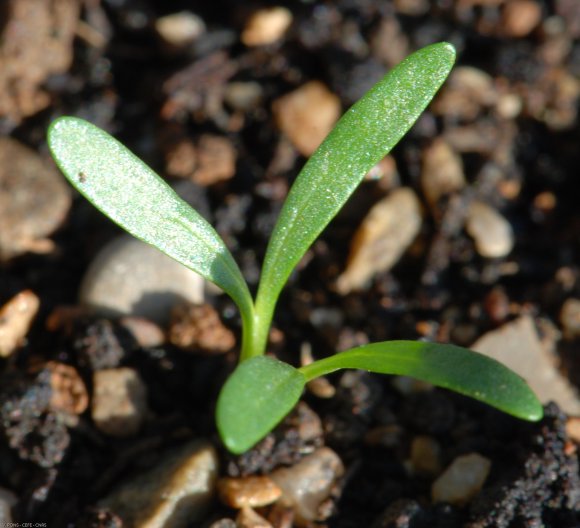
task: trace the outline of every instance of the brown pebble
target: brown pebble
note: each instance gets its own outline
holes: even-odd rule
[[[46,253],[54,250],[54,243],[48,237],[64,222],[71,203],[71,192],[64,179],[55,166],[29,148],[17,141],[7,137],[0,137],[0,261],[5,261],[27,252]]]
[[[258,46],[271,44],[281,39],[292,22],[292,14],[288,9],[278,6],[258,10],[249,18],[243,31],[241,37],[242,43],[247,46]]]
[[[192,180],[199,185],[206,186],[230,179],[234,176],[236,169],[236,151],[231,141],[226,137],[208,134],[204,134],[199,139],[197,146],[196,167],[192,176]]]
[[[328,89],[325,85],[318,81],[312,81],[303,85],[292,92],[277,99],[273,104],[272,110],[277,124],[282,133],[286,135],[298,151],[305,156],[310,156],[322,142],[328,134],[340,116],[341,106],[339,98]]]
[[[228,506],[234,508],[238,509],[246,507],[259,507],[271,504],[277,500],[281,495],[281,489],[276,485],[272,479],[267,476],[250,476],[239,478],[223,478],[218,481],[218,491],[221,501]]]
[[[434,476],[439,474],[441,470],[441,447],[435,439],[429,436],[419,435],[414,438],[411,445],[411,451],[410,455],[411,463],[414,472],[421,474]]]
[[[580,417],[569,417],[566,422],[566,432],[570,439],[576,443],[580,445]]]
[[[245,506],[239,513],[236,518],[236,524],[237,528],[273,528],[271,524],[264,518],[251,508]]]
[[[196,305],[192,304],[183,304],[175,307],[172,312],[168,335],[170,342],[184,350],[209,353],[226,353],[235,346],[235,338],[232,332],[223,325],[216,310],[209,304]]]
[[[51,360],[47,365],[50,372],[50,382],[52,393],[50,403],[50,407],[54,410],[62,411],[71,414],[80,415],[87,409],[89,402],[89,396],[84,382],[77,371],[73,366]]]
[[[527,35],[539,24],[542,14],[540,5],[535,0],[511,0],[505,4],[502,14],[501,30],[506,36],[520,38]]]
[[[5,304],[0,309],[0,357],[8,357],[22,344],[37,313],[39,308],[40,302],[39,298],[30,290],[24,290],[13,297]]]

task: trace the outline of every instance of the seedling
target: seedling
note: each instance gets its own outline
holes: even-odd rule
[[[351,349],[298,368],[264,355],[275,306],[281,290],[291,272],[310,246],[355,190],[367,172],[390,151],[422,113],[449,74],[455,59],[454,47],[440,42],[417,51],[392,70],[346,113],[304,167],[291,188],[269,242],[255,301],[230,252],[211,225],[188,205],[154,172],[119,142],[92,124],[74,117],[60,117],[49,127],[48,142],[54,159],[73,186],[106,215],[134,236],[150,244],[217,285],[235,301],[241,313],[242,331],[240,363],[224,385],[217,402],[217,426],[224,444],[234,453],[243,453],[265,436],[295,405],[308,381],[341,369],[350,368],[382,373],[410,376],[469,396],[522,419],[536,421],[542,418],[542,406],[524,380],[501,364],[483,355],[453,345],[408,341],[381,342]]]

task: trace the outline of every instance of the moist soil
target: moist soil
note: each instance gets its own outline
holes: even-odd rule
[[[254,290],[267,241],[289,186],[305,159],[280,132],[272,111],[273,102],[309,81],[322,81],[346,109],[407,52],[433,42],[448,39],[459,51],[458,64],[485,71],[495,90],[518,94],[498,110],[474,87],[468,98],[461,83],[447,100],[439,99],[393,152],[398,174],[380,174],[365,181],[341,213],[316,242],[281,296],[270,351],[296,365],[306,343],[317,358],[362,343],[392,339],[426,339],[468,345],[481,335],[525,314],[563,331],[559,313],[566,300],[579,296],[578,143],[577,96],[564,88],[580,74],[580,16],[572,1],[519,1],[509,8],[501,1],[375,2],[364,0],[281,2],[292,13],[292,26],[274,42],[254,47],[241,37],[251,15],[268,3],[154,1],[150,0],[86,0],[79,9],[70,65],[38,82],[47,99],[41,108],[0,117],[1,131],[46,155],[45,129],[52,119],[64,114],[79,115],[112,132],[173,184],[186,185],[188,197],[224,237]],[[39,296],[41,309],[23,345],[1,364],[0,403],[0,485],[18,495],[12,518],[19,522],[45,522],[49,526],[124,526],[120,516],[97,505],[122,479],[139,469],[148,454],[192,438],[209,438],[220,452],[222,476],[266,474],[278,466],[293,464],[317,446],[327,445],[339,454],[347,470],[314,526],[342,527],[580,527],[580,484],[576,445],[566,432],[567,417],[551,402],[541,423],[526,423],[444,390],[400,391],[389,378],[353,372],[328,377],[337,392],[329,399],[306,393],[299,408],[253,450],[237,458],[227,454],[219,442],[212,417],[219,386],[234,367],[238,351],[185,351],[174,345],[142,347],[119,321],[75,311],[81,277],[100,247],[121,232],[76,194],[68,216],[51,238],[55,247],[48,253],[25,253],[0,262],[0,305],[27,288]],[[89,409],[68,423],[51,407],[53,362],[74,366],[90,392],[93,371],[120,366],[133,367],[146,383],[151,416],[139,433],[123,440],[106,436],[94,426]],[[372,205],[399,184],[415,189],[427,212],[417,239],[390,271],[378,273],[367,287],[342,295],[335,288],[356,229]],[[444,467],[461,454],[476,452],[490,459],[492,470],[481,492],[465,505],[434,504],[429,496],[433,477],[408,471],[409,443],[420,434],[438,440]],[[421,152],[444,133],[461,153],[467,186],[428,205],[421,184]],[[474,197],[490,203],[508,219],[514,231],[515,248],[506,257],[483,258],[460,220]],[[206,25],[199,37],[185,44],[171,44],[157,33],[161,16],[190,8]],[[201,170],[187,156],[178,159],[175,145],[185,145],[200,158],[205,139],[219,137],[226,152],[235,152],[234,170],[214,166],[221,154]],[[219,295],[211,301],[223,324],[239,338],[240,320],[231,300]],[[572,337],[564,341],[559,358],[573,383],[578,381],[578,342]],[[216,501],[197,527],[235,516],[235,512]],[[300,426],[314,411],[323,423],[318,434],[304,437]],[[259,95],[245,99],[231,92],[243,82]],[[8,27],[15,2],[7,2],[0,15],[3,28]],[[66,2],[46,2],[61,9]]]

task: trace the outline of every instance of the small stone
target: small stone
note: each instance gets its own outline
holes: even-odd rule
[[[209,304],[196,305],[188,304],[179,304],[172,311],[168,334],[169,341],[174,345],[188,351],[210,353],[224,353],[230,351],[234,346],[236,341],[233,333],[223,325],[216,310]]]
[[[404,430],[399,424],[391,424],[387,425],[379,426],[369,430],[365,435],[365,443],[370,446],[387,448],[390,449],[399,446],[404,434]]]
[[[234,176],[236,169],[236,162],[237,154],[231,141],[226,137],[208,134],[204,134],[199,139],[197,146],[197,150],[196,167],[192,179],[196,183],[203,186],[211,185],[219,182],[228,180]]]
[[[218,456],[211,445],[194,441],[178,449],[173,449],[162,457],[152,469],[128,480],[101,502],[101,506],[108,507],[123,519],[124,526],[138,526],[142,528],[184,528],[201,519],[205,513],[211,502],[218,471]]]
[[[291,24],[293,17],[291,11],[284,7],[276,6],[258,10],[248,19],[241,36],[242,43],[247,46],[259,46],[271,44],[281,39]]]
[[[155,23],[155,28],[160,37],[169,44],[177,48],[181,48],[187,46],[192,43],[204,34],[206,29],[204,21],[197,15],[188,11],[181,11],[183,12],[174,13],[164,16],[158,18]]]
[[[506,3],[503,9],[502,13],[501,30],[503,34],[509,37],[519,38],[527,36],[532,30],[538,26],[542,17],[542,10],[540,5],[535,0],[513,0]]]
[[[249,477],[233,478],[223,478],[218,481],[218,493],[223,503],[232,508],[240,509],[246,507],[256,508],[271,504],[280,498],[282,491],[269,476],[250,476]]]
[[[64,73],[68,71],[73,59],[73,43],[78,26],[81,4],[74,0],[3,0],[2,5],[2,22],[0,33],[0,116],[9,119],[11,123],[18,124],[26,117],[36,114],[51,103],[51,98],[42,88],[45,82],[50,76]],[[15,175],[22,176],[13,164],[10,169]],[[36,213],[34,208],[25,208],[26,213],[32,215]],[[37,187],[31,186],[34,191],[38,191]]]
[[[340,99],[328,89],[325,85],[318,81],[310,81],[292,92],[277,99],[273,104],[272,108],[277,125],[283,134],[287,136],[296,149],[304,156],[308,157],[316,150],[329,133],[340,116],[341,108]]]
[[[64,179],[56,169],[52,163],[48,163],[33,150],[10,138],[0,138],[0,226],[0,262],[28,252],[45,253],[51,251],[55,245],[47,238],[62,224],[68,213],[71,203],[71,193]]]
[[[566,422],[566,433],[570,439],[576,443],[576,444],[580,444],[580,417],[569,417]]]
[[[473,121],[479,115],[483,109],[493,106],[497,98],[496,88],[492,77],[483,71],[469,66],[459,66],[453,70],[441,93],[435,100],[432,107],[435,112],[442,115],[455,117],[467,122]]]
[[[151,348],[161,346],[165,341],[165,336],[163,330],[156,324],[144,318],[131,316],[121,317],[119,321],[120,325],[127,329],[135,339],[139,345],[144,348]]]
[[[246,112],[253,110],[259,105],[263,97],[263,88],[259,83],[252,81],[245,82],[235,81],[227,84],[225,88],[224,99],[226,103],[236,110]]]
[[[12,298],[0,308],[0,357],[9,357],[18,347],[22,345],[40,306],[40,299],[30,290],[24,290]]]
[[[55,361],[49,361],[46,366],[50,373],[50,382],[52,393],[50,403],[50,407],[54,410],[73,415],[80,415],[88,408],[89,398],[87,390],[84,382],[77,371],[73,366]]]
[[[352,240],[346,268],[337,280],[337,289],[342,294],[364,287],[377,274],[387,272],[394,266],[417,235],[420,229],[422,220],[420,203],[413,191],[409,188],[400,188],[392,192],[385,198],[373,206],[357,230]]]
[[[444,139],[438,137],[423,153],[423,165],[421,175],[421,183],[424,196],[431,206],[434,207],[442,196],[450,194],[459,191],[465,187],[466,183],[461,158]]]
[[[208,528],[237,528],[236,522],[232,519],[227,518],[223,518],[212,523]]]
[[[187,301],[200,304],[204,299],[204,279],[198,274],[188,269],[151,246],[128,235],[124,235],[107,244],[93,261],[85,275],[81,286],[80,299],[81,304],[105,316],[133,315],[146,318],[163,325],[168,321],[171,309],[179,302]]]
[[[477,340],[470,348],[497,360],[524,378],[542,403],[555,401],[563,411],[570,415],[580,415],[580,401],[576,392],[566,378],[562,376],[555,366],[553,358],[546,349],[551,347],[543,347],[532,319],[528,316],[523,316],[514,321],[504,325],[498,329],[487,333]]]
[[[507,256],[513,248],[514,244],[514,236],[512,228],[508,221],[496,210],[492,207],[484,203],[475,201],[471,204],[466,221],[466,231],[473,237],[477,251],[482,257],[489,258],[499,258]]]
[[[168,175],[183,178],[191,178],[195,171],[197,163],[197,152],[195,144],[190,139],[180,139],[166,146],[166,165],[165,169]]]
[[[93,385],[92,418],[97,428],[102,432],[111,436],[122,437],[134,435],[139,431],[147,413],[147,402],[146,387],[136,371],[130,368],[122,367],[123,368],[107,369],[98,371],[93,374]]]
[[[414,437],[411,446],[410,460],[413,472],[426,475],[438,475],[441,471],[441,446],[433,437],[422,435]]]
[[[246,507],[241,510],[236,518],[236,528],[273,528],[271,524],[265,519],[251,508]]]
[[[12,523],[12,508],[17,504],[18,500],[17,496],[11,491],[4,488],[0,488],[0,523],[2,523],[2,526],[9,526],[9,523]],[[12,526],[19,526],[16,524]]]
[[[565,301],[561,309],[560,316],[560,322],[564,332],[564,336],[568,339],[575,339],[580,337],[580,299],[570,298]]]
[[[281,505],[294,508],[298,521],[307,521],[324,520],[319,511],[321,504],[329,498],[333,488],[337,481],[344,473],[344,467],[338,455],[329,448],[324,447],[317,450],[292,467],[275,470],[271,475],[272,480],[282,489]]]
[[[457,457],[438,479],[432,484],[432,498],[434,502],[445,502],[453,505],[460,506],[466,504],[480,492],[489,474],[491,466],[490,460],[476,453],[469,454]]]

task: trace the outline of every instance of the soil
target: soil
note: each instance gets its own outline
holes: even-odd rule
[[[273,111],[275,101],[310,81],[321,81],[346,109],[409,51],[445,39],[457,46],[458,64],[486,73],[471,83],[459,80],[437,99],[393,153],[397,174],[387,171],[367,179],[309,252],[281,296],[270,351],[296,365],[306,342],[317,358],[362,343],[392,339],[428,339],[464,345],[524,314],[557,332],[559,363],[574,385],[579,383],[577,323],[559,317],[565,301],[580,297],[580,214],[577,206],[580,129],[577,110],[580,68],[580,14],[573,0],[487,1],[357,0],[282,2],[293,18],[290,27],[273,42],[255,46],[245,33],[251,14],[271,4],[264,2],[149,0],[46,0],[51,15],[35,13],[32,2],[9,0],[0,11],[0,29],[13,32],[15,16],[27,31],[5,56],[0,131],[47,156],[45,130],[52,119],[64,114],[79,115],[110,131],[172,183],[188,181],[193,201],[223,236],[254,290],[269,235],[286,192],[305,159],[280,128]],[[321,512],[319,527],[580,527],[580,483],[576,443],[565,430],[569,419],[551,402],[541,423],[524,423],[445,390],[400,392],[388,378],[353,372],[328,378],[337,393],[326,400],[307,391],[302,405],[256,448],[237,458],[222,449],[212,420],[216,394],[235,363],[237,350],[162,343],[143,347],[119,320],[99,318],[76,308],[82,275],[101,246],[120,231],[77,195],[68,214],[51,238],[51,251],[28,252],[0,260],[0,306],[23,290],[32,290],[40,300],[40,310],[24,342],[0,366],[0,485],[18,496],[11,516],[18,522],[44,522],[48,526],[125,526],[117,514],[97,506],[118,482],[139,468],[147,454],[191,438],[210,438],[220,453],[222,476],[267,474],[278,466],[295,464],[316,446],[329,445],[342,459],[347,471]],[[350,240],[371,206],[400,184],[415,190],[427,212],[416,240],[390,271],[376,274],[367,288],[339,295],[335,282],[347,263]],[[138,434],[125,439],[110,438],[95,427],[90,410],[92,372],[120,366],[135,368],[147,387],[150,415]],[[458,456],[475,451],[490,459],[492,470],[481,492],[464,506],[431,502],[432,477],[408,471],[410,443],[419,434],[438,440],[444,468]],[[429,203],[421,183],[422,155],[436,137],[444,137],[462,157],[466,185]],[[486,259],[464,227],[465,211],[475,198],[498,209],[514,229],[515,247],[508,255]],[[177,45],[158,34],[161,16],[190,9],[204,22],[201,36]],[[214,320],[200,326],[205,338],[214,326],[220,343],[241,331],[233,302],[219,295],[212,303],[226,329]],[[202,521],[190,525],[206,527],[237,514],[216,500]],[[299,424],[313,412],[322,420],[321,432],[305,436]],[[54,403],[55,375],[73,396],[59,405]],[[73,366],[77,379],[54,363]],[[397,432],[392,442],[381,436],[386,429]],[[45,16],[42,27],[28,24]],[[50,47],[40,39],[55,37]]]

